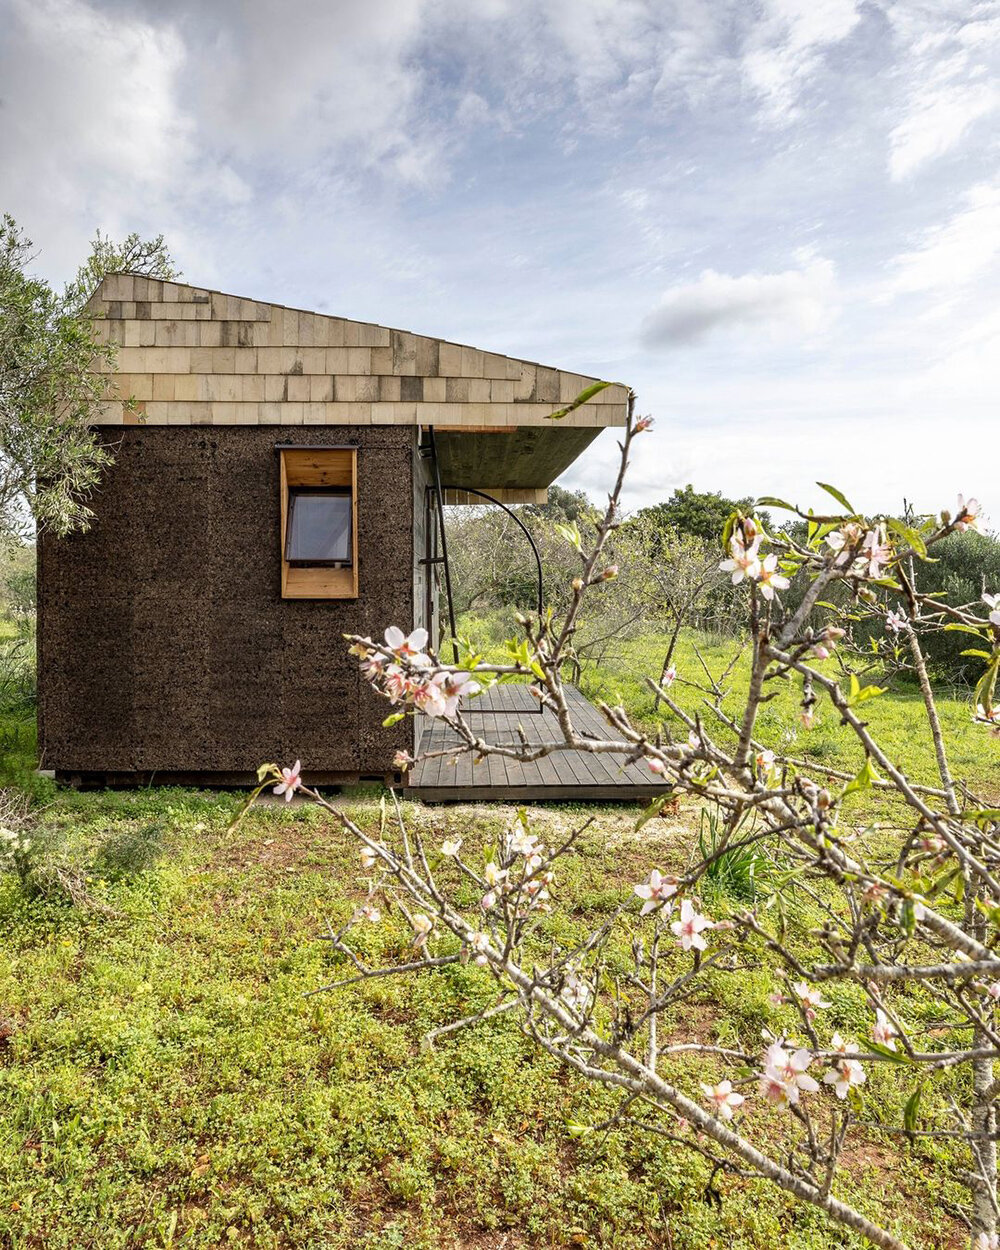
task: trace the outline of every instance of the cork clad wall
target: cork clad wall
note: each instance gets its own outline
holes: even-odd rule
[[[67,774],[238,774],[244,777],[265,760],[288,762],[299,756],[309,772],[345,778],[386,775],[397,748],[412,748],[410,721],[387,731],[380,726],[388,708],[363,681],[341,635],[346,632],[374,633],[414,619],[414,430],[400,427],[212,427],[197,430],[135,427],[101,430],[116,459],[93,503],[97,519],[89,531],[61,541],[44,535],[40,542],[39,689],[42,766]],[[277,443],[358,445],[359,598],[350,600],[293,601],[280,599],[279,499]]]

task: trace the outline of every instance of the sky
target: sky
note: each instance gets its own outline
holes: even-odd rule
[[[835,483],[864,511],[951,508],[958,492],[978,497],[1000,527],[1000,0],[455,0],[0,0],[0,203],[36,241],[36,270],[61,283],[84,257],[94,232],[163,234],[186,279],[198,285],[412,330],[631,384],[656,426],[636,456],[625,498],[630,509],[659,501],[684,484],[737,497],[766,494],[822,506],[815,480]],[[598,499],[611,485],[617,448],[606,431],[561,481]]]

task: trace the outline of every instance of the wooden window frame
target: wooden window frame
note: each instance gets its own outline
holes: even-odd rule
[[[358,597],[358,537],[357,446],[311,447],[279,446],[280,472],[280,515],[281,597],[289,599],[350,599]],[[290,491],[293,487],[328,487],[349,488],[351,499],[351,562],[349,567],[338,568],[320,564],[312,565],[291,564],[285,559]]]

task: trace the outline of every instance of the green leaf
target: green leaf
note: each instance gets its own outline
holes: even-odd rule
[[[853,516],[858,514],[842,492],[830,485],[822,482],[816,482],[817,485],[836,500]]]
[[[991,824],[1000,820],[1000,808],[980,808],[976,809],[970,809],[963,814],[963,817],[971,820],[978,825],[982,825]]]
[[[733,512],[728,516],[723,529],[721,541],[724,552],[729,555],[729,545],[736,525],[740,517],[740,512]]]
[[[555,527],[557,532],[579,553],[582,549],[582,540],[577,523],[574,521],[570,524],[556,523]]]
[[[382,725],[383,727],[388,728],[396,724],[404,718],[406,714],[405,712],[398,712],[389,715],[383,720]]]
[[[871,1052],[879,1055],[900,1066],[911,1066],[911,1061],[905,1053],[895,1051],[888,1047],[874,1042],[869,1042],[868,1047]]]
[[[756,500],[755,507],[775,507],[794,512],[798,511],[797,507],[777,497],[769,496],[762,496]]]
[[[919,531],[914,528],[894,519],[888,519],[887,528],[905,543],[912,547],[915,553],[922,558],[927,554],[926,545]]]
[[[912,1132],[916,1129],[919,1106],[922,1092],[922,1086],[918,1084],[907,1100],[903,1109],[903,1120],[904,1126],[908,1132]]]
[[[871,788],[873,783],[880,780],[872,765],[871,758],[866,756],[864,764],[856,776],[846,784],[841,796],[843,798],[850,794]]]
[[[968,648],[970,649],[965,649],[960,652],[961,656],[971,656],[982,658],[988,661],[992,660],[992,654],[977,648]]]
[[[271,763],[260,764],[257,770],[257,779],[258,783],[263,782],[266,778],[275,774],[279,771],[276,764]]]
[[[962,623],[952,622],[942,626],[943,631],[959,631],[968,633],[977,638],[985,638],[982,631]]]
[[[599,381],[581,391],[569,405],[555,412],[547,415],[549,420],[558,420],[563,418],[599,393],[611,384],[605,381]]]

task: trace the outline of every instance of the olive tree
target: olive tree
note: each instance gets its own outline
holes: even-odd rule
[[[0,541],[6,545],[30,532],[33,526],[64,534],[87,525],[92,515],[86,501],[112,458],[91,428],[104,395],[106,376],[115,366],[115,346],[98,340],[86,305],[104,274],[123,269],[165,279],[176,275],[162,237],[147,242],[132,234],[120,246],[97,233],[89,259],[61,293],[28,270],[34,258],[32,244],[9,214],[0,221]]]

